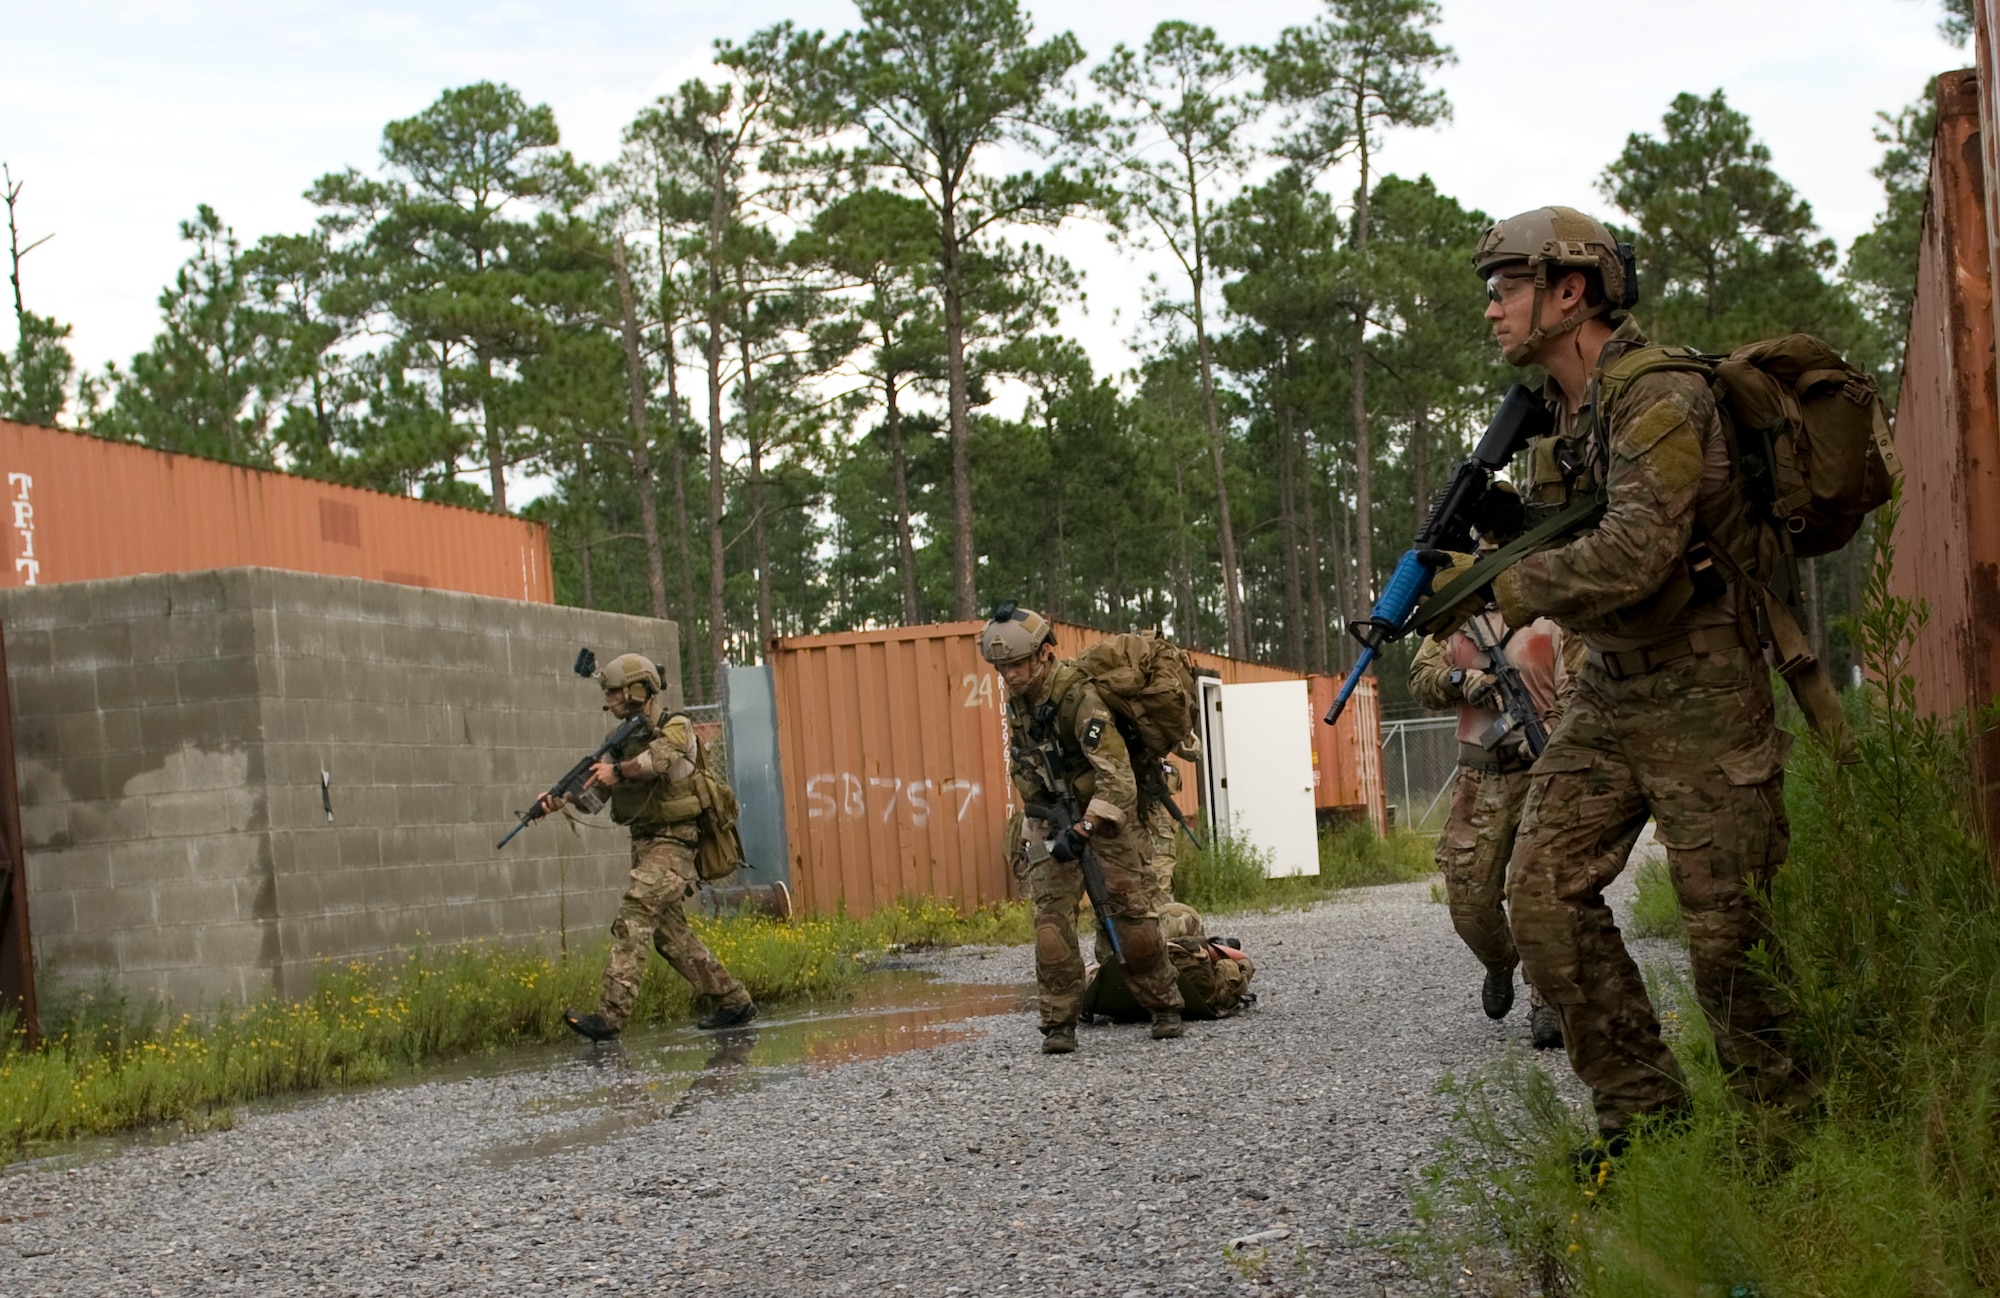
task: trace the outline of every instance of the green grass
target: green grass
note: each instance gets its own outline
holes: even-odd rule
[[[562,957],[499,944],[412,952],[404,956],[327,968],[308,999],[221,1006],[213,1015],[173,1017],[159,1005],[133,1010],[113,997],[85,997],[45,1026],[45,1043],[30,1052],[8,1018],[0,1018],[0,1163],[52,1141],[167,1122],[199,1126],[227,1122],[229,1105],[250,1099],[369,1082],[453,1056],[567,1036],[560,1011],[595,1007],[607,945],[599,940]],[[867,971],[867,955],[891,947],[1022,943],[1033,936],[1027,907],[1016,903],[961,916],[941,901],[916,901],[859,920],[841,916],[779,922],[754,916],[692,921],[706,943],[761,1003],[836,995]],[[681,1019],[689,1013],[689,989],[662,961],[649,960],[633,1022],[647,1025]]]
[[[1771,916],[1784,964],[1765,951],[1762,971],[1785,990],[1793,1011],[1790,1048],[1820,1082],[1822,1103],[1807,1115],[1749,1111],[1731,1101],[1701,1014],[1684,1014],[1666,1025],[1691,1082],[1695,1116],[1683,1131],[1645,1131],[1604,1184],[1578,1185],[1564,1159],[1587,1129],[1540,1069],[1516,1054],[1457,1087],[1458,1112],[1445,1156],[1429,1170],[1412,1251],[1440,1281],[1473,1272],[1475,1286],[1605,1298],[1644,1295],[1960,1296],[2000,1291],[2000,890],[1971,799],[1970,725],[1919,718],[1906,663],[1924,610],[1889,593],[1887,555],[1880,556],[1856,636],[1876,682],[1850,699],[1861,762],[1842,767],[1818,744],[1801,742],[1786,785],[1793,832],[1790,859],[1771,888]],[[1658,990],[1685,1006],[1693,1003],[1684,986],[1670,979]]]
[[[1626,930],[1632,937],[1676,939],[1685,942],[1687,935],[1685,922],[1665,859],[1654,857],[1641,862],[1636,875],[1636,897]]]
[[[1182,841],[1173,884],[1176,898],[1207,914],[1306,905],[1331,898],[1347,888],[1422,880],[1434,874],[1434,837],[1409,831],[1396,831],[1386,840],[1377,838],[1367,824],[1355,824],[1321,834],[1318,841],[1320,872],[1315,876],[1267,878],[1268,855],[1241,839],[1227,838],[1217,847],[1197,849]]]

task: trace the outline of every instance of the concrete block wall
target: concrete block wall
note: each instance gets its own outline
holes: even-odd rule
[[[494,851],[518,811],[605,732],[596,687],[569,672],[578,648],[649,652],[678,676],[677,628],[655,620],[349,579],[246,568],[0,591],[16,726],[38,980],[54,996],[107,983],[135,998],[159,996],[185,1006],[270,993],[305,994],[322,963],[479,939],[550,939],[560,929],[595,935],[614,911],[627,868],[623,831],[545,821]]]

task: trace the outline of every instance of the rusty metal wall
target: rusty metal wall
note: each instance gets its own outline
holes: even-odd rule
[[[1991,178],[1984,172],[1977,75],[1967,70],[1939,78],[1939,118],[1895,437],[1904,472],[1902,513],[1895,535],[1894,591],[1927,602],[1931,619],[1916,640],[1911,667],[1922,708],[1942,716],[1989,702],[2000,692],[2000,422],[1996,422],[1993,285],[1985,211]],[[1989,823],[2000,824],[2000,735],[1990,732],[1979,738],[1978,777]]]
[[[1382,746],[1378,681],[1372,676],[1363,676],[1336,726],[1328,727],[1321,720],[1330,709],[1344,677],[1317,674],[1309,678],[1315,752],[1316,808],[1347,813],[1362,809],[1379,837],[1387,834],[1387,805],[1382,766]]]
[[[0,636],[0,1008],[13,1008],[30,1049],[37,1043],[39,1032],[24,846],[20,810],[20,791],[15,748],[11,694],[6,668],[4,636]]]
[[[778,639],[769,646],[793,894],[802,912],[864,914],[908,896],[943,897],[967,908],[1007,899],[1019,891],[1001,855],[1006,821],[1014,801],[1007,766],[1003,684],[977,652],[978,620],[888,630]],[[1326,750],[1322,762],[1340,763],[1331,787],[1363,791],[1360,798],[1381,825],[1381,785],[1374,744],[1373,692],[1335,736],[1353,737]],[[1196,652],[1196,663],[1229,684],[1302,678],[1298,672]],[[1061,622],[1053,624],[1059,653],[1074,656],[1105,633]],[[1191,771],[1184,771],[1186,789],[1196,788]]]
[[[783,638],[770,645],[794,897],[803,912],[866,914],[905,897],[946,897],[967,908],[1014,896],[1014,882],[1001,854],[1010,794],[1005,751],[1004,691],[998,676],[976,653],[980,622],[959,622],[873,632]]]
[[[361,578],[544,603],[554,602],[547,527],[541,523],[224,464],[58,430],[0,421],[0,523],[6,530],[0,588],[147,574],[251,566]]]

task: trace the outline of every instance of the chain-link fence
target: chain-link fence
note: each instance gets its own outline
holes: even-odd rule
[[[1448,791],[1456,769],[1459,752],[1455,715],[1382,721],[1382,777],[1393,826],[1406,826],[1430,832],[1439,831],[1448,813]]]

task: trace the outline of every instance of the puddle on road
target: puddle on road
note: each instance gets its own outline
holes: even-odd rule
[[[970,1037],[978,1031],[967,1020],[1019,1011],[1032,1002],[1033,986],[952,984],[915,971],[888,971],[869,975],[846,1001],[831,1005],[785,1006],[743,1028],[706,1033],[689,1027],[642,1030],[601,1046],[570,1045],[542,1065],[567,1059],[568,1067],[602,1073],[602,1084],[530,1106],[529,1113],[551,1117],[588,1113],[588,1117],[531,1140],[494,1145],[482,1157],[492,1166],[506,1167],[601,1143],[643,1122],[680,1115],[706,1097],[734,1094],[811,1071],[927,1048]],[[460,1076],[488,1076],[520,1070],[497,1056],[458,1070]]]
[[[680,1114],[706,1097],[732,1094],[816,1070],[940,1045],[974,1036],[973,1018],[1019,1012],[1033,1002],[1033,985],[950,984],[918,970],[885,970],[867,974],[839,1001],[782,1003],[743,1028],[707,1033],[689,1026],[640,1028],[612,1043],[593,1045],[577,1040],[527,1045],[451,1060],[349,1092],[552,1071],[583,1085],[561,1097],[533,1104],[527,1112],[559,1120],[567,1115],[588,1115],[532,1140],[495,1145],[482,1156],[493,1166],[508,1166],[604,1142],[641,1123]],[[43,1155],[0,1167],[0,1177],[100,1162],[135,1147],[170,1144],[188,1136],[180,1127],[164,1126],[69,1142]],[[245,1102],[234,1107],[240,1116],[301,1110],[342,1091],[331,1088],[316,1093]]]

